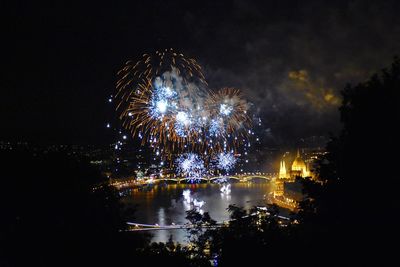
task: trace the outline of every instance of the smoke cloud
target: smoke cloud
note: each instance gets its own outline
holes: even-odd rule
[[[185,13],[186,26],[194,33],[193,37],[196,42],[207,40],[208,47],[199,48],[199,59],[204,58],[206,77],[211,87],[232,86],[242,89],[247,97],[255,104],[263,121],[265,129],[269,129],[268,136],[279,140],[294,139],[312,135],[326,134],[337,131],[340,127],[338,110],[341,100],[340,92],[347,83],[356,83],[364,81],[373,73],[388,65],[396,54],[400,53],[400,17],[392,10],[400,10],[399,1],[341,1],[327,4],[320,1],[265,2],[233,1],[224,6],[224,15],[203,19],[201,14],[196,11]]]

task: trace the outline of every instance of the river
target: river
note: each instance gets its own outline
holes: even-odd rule
[[[229,219],[228,206],[232,204],[249,209],[255,206],[265,206],[264,195],[270,192],[271,186],[269,182],[264,180],[260,181],[255,181],[249,182],[236,182],[230,183],[230,192],[221,193],[221,185],[212,183],[200,184],[159,184],[148,186],[142,188],[128,189],[121,191],[123,198],[123,202],[129,207],[134,207],[136,211],[134,212],[135,223],[166,225],[177,224],[184,224],[188,222],[185,218],[186,211],[194,207],[193,203],[197,203],[197,209],[201,212],[209,212],[211,218],[219,222]],[[174,241],[186,243],[186,231],[181,229],[174,230],[157,230],[151,231],[153,242],[166,242],[171,234]],[[188,198],[192,199],[189,202]],[[186,197],[184,196],[185,191]]]

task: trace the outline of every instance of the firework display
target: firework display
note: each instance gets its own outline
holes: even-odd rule
[[[229,152],[227,153],[222,152],[218,154],[217,161],[217,165],[218,169],[223,170],[226,172],[230,171],[235,165],[237,160],[232,153]]]
[[[216,92],[211,92],[205,102],[206,109],[210,111],[210,123],[208,129],[208,138],[213,141],[213,146],[218,151],[225,151],[235,150],[246,141],[249,133],[249,129],[251,125],[251,120],[247,113],[249,108],[247,103],[243,98],[239,90],[232,88],[224,88]]]
[[[185,177],[190,181],[192,182],[194,181],[198,181],[206,172],[206,170],[204,166],[204,162],[199,156],[199,155],[192,153],[186,153],[181,155],[176,159],[177,173]]]
[[[218,158],[217,168],[227,171],[234,167],[236,160],[234,156],[240,146],[247,143],[247,137],[250,132],[251,121],[248,115],[248,105],[238,89],[224,88],[215,92],[209,89],[200,65],[193,58],[187,58],[171,49],[166,50],[152,54],[144,54],[140,60],[136,62],[128,61],[118,73],[117,92],[114,97],[117,101],[116,109],[122,122],[123,127],[130,131],[133,137],[141,139],[142,146],[147,144],[172,162],[176,163],[178,172],[194,179],[201,174],[201,169],[213,159]],[[196,165],[194,170],[189,166]]]
[[[117,108],[124,127],[130,131],[134,137],[137,136],[142,139],[142,144],[151,143],[153,147],[163,147],[168,151],[178,151],[183,149],[190,143],[194,144],[204,125],[198,118],[206,115],[202,106],[202,101],[207,93],[207,86],[200,67],[194,59],[188,59],[172,50],[166,50],[162,52],[157,51],[154,55],[144,54],[138,62],[134,63],[130,61],[118,72],[117,92],[116,97],[118,101]]]

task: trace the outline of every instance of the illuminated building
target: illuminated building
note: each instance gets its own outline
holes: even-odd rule
[[[283,196],[284,194],[284,183],[283,181],[279,181],[279,179],[274,181],[276,182],[274,183],[275,187],[273,191],[273,193],[274,197],[279,196]]]
[[[296,211],[298,207],[298,203],[292,198],[286,196],[285,193],[285,183],[286,182],[281,179],[274,179],[274,181],[273,186],[274,184],[273,190],[267,196],[267,200],[269,203],[278,205],[280,207],[288,209],[292,211]]]
[[[309,177],[310,175],[310,173],[308,169],[306,164],[302,158],[301,158],[299,150],[297,151],[297,155],[295,159],[292,164],[291,172],[291,176],[294,177],[300,176],[301,177]]]
[[[295,158],[291,166],[290,170],[286,169],[285,159],[283,158],[280,163],[279,175],[279,179],[292,180],[293,180],[297,177],[301,177],[303,178],[307,177],[311,177],[311,173],[309,170],[308,166],[302,158],[300,154],[300,153],[299,149]]]
[[[285,164],[285,161],[282,159],[280,163],[279,176],[280,179],[284,179],[288,177]]]
[[[288,185],[287,183],[295,184],[295,178],[298,177],[314,179],[312,174],[309,169],[308,164],[303,159],[300,154],[300,152],[298,149],[296,156],[293,161],[289,170],[286,166],[285,155],[289,154],[287,151],[280,162],[279,173],[277,179],[274,179],[274,186],[273,191],[268,194],[268,201],[271,203],[290,210],[295,212],[298,208],[298,202],[294,198],[288,197],[285,193],[285,184]],[[311,163],[313,161],[307,160]]]

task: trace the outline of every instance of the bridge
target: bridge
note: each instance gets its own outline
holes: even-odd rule
[[[139,223],[127,222],[127,226],[128,225],[132,227],[127,231],[133,232],[138,231],[145,231],[162,230],[181,229],[188,229],[196,227],[198,227],[197,225],[189,224],[176,225],[174,224],[170,225],[146,224]],[[204,228],[209,227],[217,228],[222,226],[222,224],[216,224],[214,225],[203,225]]]
[[[278,175],[275,173],[268,173],[266,174],[258,174],[240,175],[236,175],[216,176],[204,177],[198,178],[198,180],[207,181],[207,182],[212,181],[214,181],[220,179],[231,179],[239,181],[244,182],[250,181],[254,179],[264,179],[269,181]],[[153,180],[164,181],[172,181],[179,182],[187,180],[186,178],[178,177],[161,177]]]
[[[134,186],[138,186],[152,184],[163,181],[167,181],[179,183],[187,181],[189,179],[182,177],[175,177],[163,176],[155,178],[149,177],[144,177],[140,180],[131,178],[131,179],[120,181],[115,181],[111,182],[111,186],[112,185],[119,189]],[[198,178],[197,179],[202,181],[209,182],[214,182],[220,179],[230,179],[235,180],[241,182],[247,182],[251,181],[255,179],[263,179],[269,181],[279,176],[277,173],[258,173],[247,173],[231,175],[221,176],[209,176]]]
[[[151,224],[147,224],[131,222],[127,222],[127,226],[128,225],[132,227],[127,231],[147,231],[160,230],[183,229],[188,229],[196,227],[199,227],[199,225],[191,224],[184,224],[176,225],[178,224],[165,225]],[[206,224],[201,225],[201,227],[206,228],[216,228],[223,227],[229,225],[230,221],[231,222],[235,220],[229,220],[227,221],[216,222],[214,225]],[[285,216],[275,215],[283,224],[284,225],[290,222],[290,218]],[[243,218],[254,216],[258,215],[260,212],[258,211],[248,215],[245,215]],[[260,210],[264,210],[266,215],[270,215],[270,213],[268,212],[266,207],[258,207]]]

